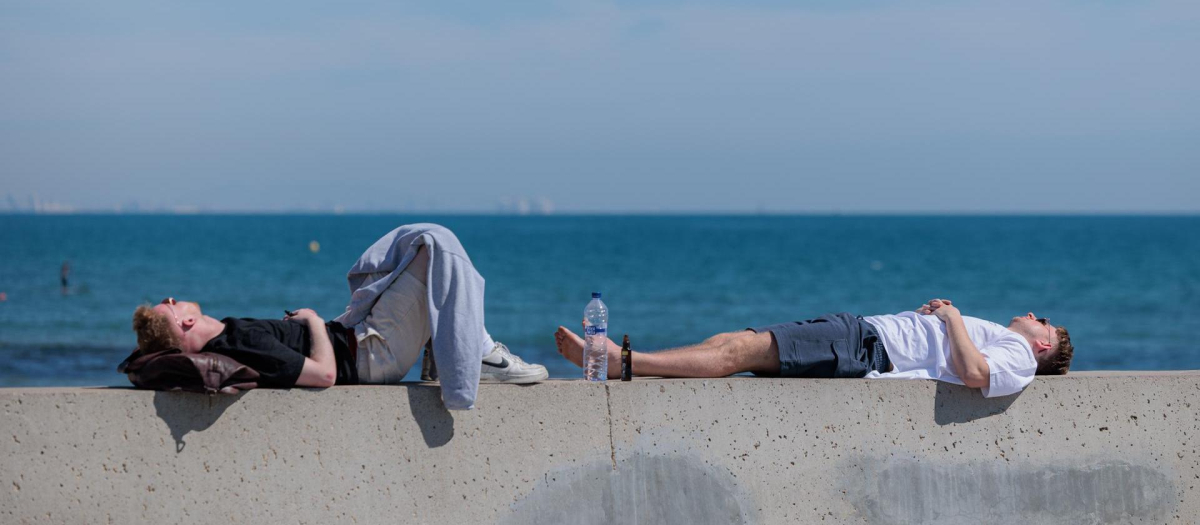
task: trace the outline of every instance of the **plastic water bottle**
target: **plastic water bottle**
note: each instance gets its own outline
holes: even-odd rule
[[[584,328],[585,344],[583,355],[585,379],[591,381],[606,381],[608,376],[607,343],[607,333],[608,311],[606,306],[601,300],[601,293],[593,291],[591,300],[587,305],[584,312],[585,324]]]

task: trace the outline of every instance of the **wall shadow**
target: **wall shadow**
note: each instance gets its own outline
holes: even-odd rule
[[[412,385],[406,387],[409,404],[412,415],[420,430],[426,445],[430,448],[440,447],[448,443],[454,435],[454,419],[452,415],[445,407],[441,399],[441,392],[440,387],[429,385]]]
[[[981,390],[938,381],[934,400],[935,404],[934,412],[935,422],[939,425],[943,425],[969,422],[1004,413],[1022,393],[996,398],[984,398]]]
[[[157,414],[168,426],[176,445],[176,453],[182,452],[186,445],[184,438],[189,432],[205,430],[218,420],[225,411],[242,397],[245,393],[212,395],[178,391],[156,391],[153,403]]]
[[[854,458],[855,465],[872,465],[869,469],[847,468],[847,499],[858,511],[858,519],[871,524],[906,524],[955,525],[966,523],[1043,523],[1049,524],[1102,523],[1170,523],[1178,503],[1174,477],[1164,465],[1131,463],[1110,458],[1093,461],[1073,452],[1058,460],[1027,461],[976,457],[969,460],[948,456],[927,457],[861,456]]]
[[[603,525],[633,523],[689,525],[759,523],[758,507],[734,474],[706,458],[686,455],[653,456],[636,453],[627,458],[621,458],[617,468],[607,459],[578,467],[548,472],[526,496],[512,504],[512,512],[498,520],[502,525],[528,525],[569,523],[579,525]],[[807,523],[802,513],[793,522]]]

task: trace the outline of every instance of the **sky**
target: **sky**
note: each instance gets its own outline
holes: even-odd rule
[[[0,6],[0,209],[87,210],[620,213],[1200,213],[1200,2],[1186,1],[739,1],[705,0],[470,2],[466,1],[80,2],[5,0]]]

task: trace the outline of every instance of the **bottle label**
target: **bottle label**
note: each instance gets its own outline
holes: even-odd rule
[[[606,334],[606,328],[602,328],[592,325],[587,325],[584,329],[585,336],[604,335]]]

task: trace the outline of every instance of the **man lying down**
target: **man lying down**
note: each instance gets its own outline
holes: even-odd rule
[[[815,319],[719,334],[696,345],[650,353],[632,352],[633,374],[670,377],[721,377],[745,371],[767,376],[829,378],[890,378],[935,379],[981,389],[985,397],[1007,396],[1018,392],[1032,382],[1034,375],[1066,375],[1074,352],[1067,330],[1031,313],[1013,318],[1007,327],[977,318],[963,316],[949,299],[933,299],[913,312],[864,317],[843,313],[823,316]],[[584,340],[561,325],[555,335],[559,353],[581,367]],[[608,362],[620,362],[620,346],[608,340]],[[609,377],[619,377],[618,367],[609,366]]]
[[[159,304],[138,306],[132,319],[139,346],[133,357],[175,349],[187,354],[205,353],[223,355],[257,372],[257,387],[325,387],[337,384],[388,384],[400,382],[430,342],[437,366],[444,404],[449,409],[470,409],[474,404],[480,379],[516,383],[540,382],[549,376],[544,366],[526,363],[493,340],[484,325],[484,282],[457,238],[449,229],[433,224],[416,224],[398,227],[369,247],[347,274],[352,296],[345,313],[328,323],[310,308],[288,311],[282,320],[232,318],[217,319],[204,314],[198,303],[166,298]]]

